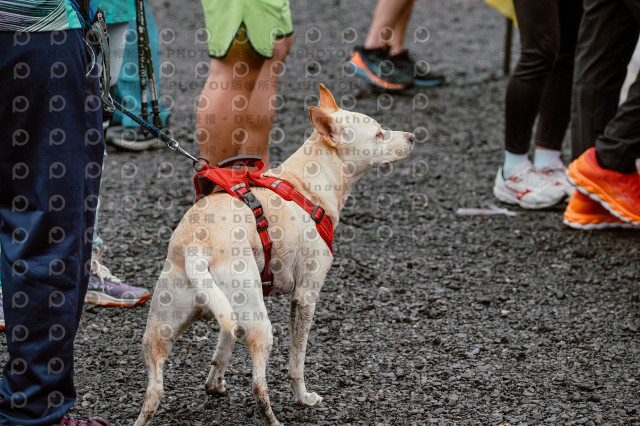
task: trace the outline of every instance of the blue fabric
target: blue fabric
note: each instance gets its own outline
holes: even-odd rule
[[[11,32],[0,33],[0,99],[0,175],[0,265],[9,359],[5,365],[0,385],[0,425],[48,426],[58,423],[75,401],[73,346],[87,287],[93,225],[104,150],[97,67],[87,76],[88,55],[81,30],[70,30],[63,41],[58,33],[55,43],[50,43],[54,33],[32,33],[27,44],[15,46]]]
[[[138,54],[136,32],[136,23],[133,21],[129,23],[129,29],[122,67],[116,84],[114,88],[116,100],[122,103],[124,97],[128,100],[123,105],[131,106],[131,99],[135,99],[136,103],[136,107],[131,109],[135,114],[139,115],[141,110],[140,91],[140,86],[138,70]],[[161,95],[160,84],[160,62],[158,32],[155,20],[145,0],[145,13],[149,37],[158,98],[160,99]],[[139,125],[116,109],[112,122],[117,123],[127,127],[140,127]],[[169,111],[160,106],[162,122],[165,126],[169,115]]]

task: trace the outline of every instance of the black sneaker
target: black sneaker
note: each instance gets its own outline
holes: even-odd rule
[[[155,146],[161,146],[161,143],[156,138],[146,131],[139,127],[112,126],[107,129],[106,136],[106,142],[125,150],[134,151],[143,151]]]
[[[355,69],[356,75],[366,80],[370,83],[378,87],[390,90],[402,90],[412,85],[414,80],[412,75],[410,76],[400,70],[389,55],[387,48],[366,49],[361,46],[357,46],[354,50],[349,62],[351,66]]]
[[[399,73],[403,74],[404,78],[412,78],[413,85],[420,87],[432,87],[440,85],[444,83],[445,79],[444,75],[431,72],[430,67],[427,62],[423,60],[415,61],[410,55],[408,50],[404,49],[401,53],[388,57],[394,64]]]

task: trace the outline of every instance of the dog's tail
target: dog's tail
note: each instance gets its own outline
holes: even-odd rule
[[[209,297],[206,303],[209,308],[222,328],[230,333],[235,333],[236,322],[233,316],[233,311],[227,298],[213,278],[209,270],[210,260],[202,256],[185,254],[185,271],[188,278],[192,285],[197,289],[205,289]],[[187,254],[191,251],[187,249]],[[195,250],[190,252],[199,252]]]

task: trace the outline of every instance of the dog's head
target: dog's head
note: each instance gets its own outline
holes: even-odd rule
[[[313,126],[319,136],[315,142],[324,144],[330,149],[335,150],[337,155],[353,174],[359,175],[372,168],[397,161],[409,155],[414,145],[415,136],[411,133],[399,131],[384,130],[376,120],[363,114],[349,111],[338,108],[332,95],[326,87],[320,84],[319,107],[310,107],[309,112]]]

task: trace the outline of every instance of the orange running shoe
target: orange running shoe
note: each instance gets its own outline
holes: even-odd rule
[[[591,148],[570,164],[568,170],[568,175],[571,181],[577,188],[581,192],[593,200],[598,202],[612,214],[622,220],[636,225],[640,225],[640,175],[636,173],[624,174],[613,170],[602,168],[597,162],[595,148]]]
[[[587,230],[609,229],[613,228],[640,229],[639,227],[624,221],[611,214],[599,203],[593,200],[579,191],[574,191],[572,194],[564,214],[564,224],[574,229]]]

